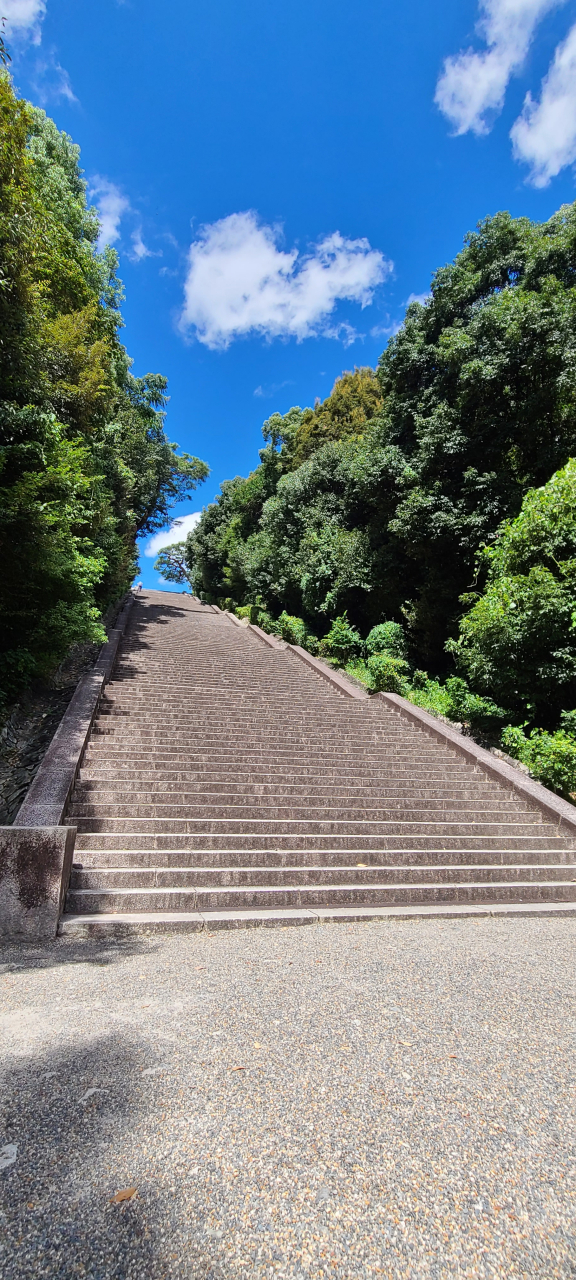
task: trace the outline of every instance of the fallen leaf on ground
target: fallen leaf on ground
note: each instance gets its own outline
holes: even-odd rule
[[[207,966],[198,966],[200,967],[196,967],[196,972],[205,971],[206,967]]]
[[[129,1187],[118,1191],[110,1200],[110,1203],[115,1203],[115,1204],[131,1200],[136,1193],[137,1189],[134,1187]]]
[[[242,1071],[246,1069],[246,1067],[244,1066],[236,1066],[230,1069],[233,1072]]]
[[[357,863],[356,866],[358,868],[366,868],[367,866],[367,864],[361,863]]]
[[[407,1042],[399,1039],[398,1043],[403,1046],[408,1047],[412,1047],[412,1042]]]
[[[454,1054],[450,1054],[447,1056],[451,1059],[457,1059],[457,1056],[459,1055]]]

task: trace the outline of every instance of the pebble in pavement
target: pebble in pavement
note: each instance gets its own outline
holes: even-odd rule
[[[574,924],[570,920],[505,918],[450,921],[401,921],[149,937],[118,943],[61,941],[0,951],[2,1003],[2,1065],[0,1147],[17,1145],[17,1157],[0,1172],[0,1269],[4,1280],[47,1277],[135,1280],[265,1277],[516,1278],[576,1277],[574,1218]],[[136,1186],[134,1198],[112,1205],[116,1191]]]

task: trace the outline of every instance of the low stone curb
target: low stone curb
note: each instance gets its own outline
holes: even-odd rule
[[[131,592],[126,600],[93,669],[82,677],[50,744],[12,826],[0,827],[0,937],[32,941],[56,936],[58,921],[69,882],[76,832],[76,827],[63,825],[67,805],[77,777],[102,692],[113,671],[120,643],[135,600]]]
[[[546,816],[546,820],[554,822],[568,834],[576,836],[576,808],[550,791],[541,784],[496,757],[473,741],[401,696],[393,693],[380,693],[372,695],[371,701],[382,700],[395,712],[411,720],[414,724],[432,734],[445,745],[453,747],[471,762],[518,794],[534,808],[538,808]]]
[[[336,688],[340,692],[360,701],[366,701],[369,697],[368,692],[363,693],[349,681],[320,660],[314,657],[299,645],[290,644],[286,647],[302,661]]]
[[[131,593],[118,616],[116,627],[110,631],[108,640],[101,650],[94,668],[82,678],[48,748],[32,784],[14,820],[14,827],[59,826],[63,820],[67,803],[75,782],[102,691],[112,673],[123,634],[134,603],[134,598]]]
[[[287,645],[277,637],[265,632],[255,624],[249,624],[249,630],[255,633],[259,639],[270,647],[277,650],[282,650],[286,649]]]

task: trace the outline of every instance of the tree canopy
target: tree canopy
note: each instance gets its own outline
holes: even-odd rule
[[[480,545],[493,539],[503,520],[516,518],[529,489],[543,485],[576,451],[576,205],[570,205],[542,224],[500,213],[480,224],[452,263],[435,272],[428,302],[410,304],[402,328],[389,342],[376,371],[361,369],[340,378],[324,404],[274,415],[264,424],[265,448],[252,475],[225,483],[215,503],[209,505],[187,544],[187,561],[195,588],[208,599],[229,598],[242,605],[257,601],[276,618],[282,610],[302,618],[314,632],[345,611],[364,634],[385,618],[405,625],[413,660],[440,673],[449,669],[445,642],[457,636],[462,609],[460,598],[477,580],[476,554]]]
[[[463,603],[472,605],[461,621],[459,639],[450,645],[458,665],[475,687],[492,695],[510,710],[512,717],[529,719],[554,727],[563,708],[576,706],[576,459],[572,459],[541,488],[528,491],[517,519],[504,522],[494,543],[481,549],[478,562],[487,568],[488,580],[483,594],[463,596]]]
[[[119,339],[121,286],[116,274],[117,260],[113,250],[95,251],[99,228],[96,212],[87,206],[78,149],[44,112],[15,97],[8,73],[0,73],[0,547],[3,563],[0,597],[3,624],[0,645],[0,692],[5,699],[34,676],[46,674],[76,641],[102,638],[101,613],[129,587],[135,573],[136,537],[165,525],[171,505],[191,492],[209,471],[200,459],[179,453],[165,434],[166,379],[156,373],[134,378],[129,358]]]

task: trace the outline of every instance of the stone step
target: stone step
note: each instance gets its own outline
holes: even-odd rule
[[[119,888],[141,889],[145,888],[238,887],[276,887],[306,885],[336,885],[431,884],[559,881],[576,885],[576,864],[535,864],[531,866],[508,864],[463,865],[420,864],[416,866],[321,866],[308,864],[304,866],[260,867],[178,867],[120,868],[116,867],[72,868],[71,890],[96,889],[106,891]]]
[[[233,788],[225,784],[185,789],[182,783],[168,783],[150,784],[145,791],[138,782],[133,790],[126,786],[112,791],[106,784],[83,783],[75,788],[75,802],[70,806],[69,815],[88,816],[123,816],[124,807],[135,813],[148,808],[164,811],[187,808],[192,812],[210,805],[215,815],[229,809],[252,809],[256,816],[264,804],[271,815],[270,800],[276,798],[276,817],[280,806],[283,812],[289,805],[292,812],[304,808],[307,814],[320,808],[333,810],[337,807],[347,815],[355,811],[369,817],[409,813],[419,818],[424,814],[451,813],[461,821],[474,821],[477,816],[483,816],[483,820],[496,821],[521,812],[526,815],[526,820],[540,822],[543,816],[537,810],[531,811],[491,798],[468,800],[453,797],[448,800],[434,796],[428,799],[411,794],[395,798],[386,793],[377,794],[375,789],[359,793],[349,789],[324,787],[320,789],[287,787],[259,787],[255,784]]]
[[[372,775],[334,771],[308,771],[271,773],[259,770],[256,776],[259,781],[246,783],[246,772],[231,769],[197,768],[190,770],[148,767],[140,769],[121,764],[117,766],[102,764],[82,767],[78,787],[91,786],[123,789],[132,782],[139,787],[146,785],[148,794],[170,788],[172,793],[181,784],[186,791],[229,791],[243,785],[266,788],[264,794],[273,794],[273,779],[277,777],[279,786],[289,789],[289,794],[297,794],[311,790],[315,793],[381,796],[386,800],[397,797],[425,799],[497,800],[508,793],[488,780],[482,781],[479,775],[470,775],[448,782],[444,778],[419,781],[417,787],[405,776],[383,779],[379,770]],[[527,807],[520,798],[512,793],[510,804],[523,810]]]
[[[313,807],[318,804],[388,808],[396,813],[452,813],[460,818],[462,813],[495,815],[488,820],[498,820],[501,815],[525,813],[530,821],[532,813],[540,823],[540,810],[527,810],[520,800],[508,802],[474,792],[456,791],[441,795],[431,789],[428,795],[420,790],[416,795],[406,787],[396,791],[373,788],[333,787],[325,786],[320,790],[310,787],[280,786],[276,788],[248,783],[242,788],[240,782],[231,787],[229,782],[194,783],[148,781],[146,791],[142,790],[143,782],[134,777],[133,788],[119,782],[115,791],[110,786],[108,780],[79,783],[76,788],[76,805],[109,805],[172,804],[176,801],[185,805],[245,805],[268,804],[274,797],[279,804],[307,805]]]
[[[270,787],[276,777],[279,784],[297,788],[310,788],[316,793],[343,793],[347,790],[354,794],[360,791],[371,796],[381,795],[386,799],[398,796],[425,798],[489,798],[501,800],[503,795],[512,794],[511,805],[527,808],[520,797],[473,773],[454,776],[447,783],[445,775],[414,780],[404,770],[396,776],[383,775],[381,770],[365,771],[318,770],[303,766],[277,772],[261,769],[248,775],[259,780],[249,785]],[[189,769],[154,766],[154,761],[141,768],[134,768],[127,762],[96,762],[82,767],[79,785],[93,784],[123,788],[133,782],[156,791],[166,785],[181,785],[186,789],[234,789],[246,781],[246,769],[215,766],[213,762],[202,762]]]
[[[192,911],[245,910],[357,905],[422,905],[427,902],[460,904],[552,901],[576,903],[576,882],[534,881],[462,883],[357,885],[304,885],[296,887],[255,887],[189,888],[117,889],[108,891],[101,889],[70,890],[69,909],[76,914],[134,911]]]
[[[346,774],[353,769],[365,776],[375,772],[391,776],[409,773],[414,778],[416,770],[421,777],[431,776],[446,780],[447,766],[433,759],[429,763],[407,756],[377,757],[371,753],[363,756],[361,752],[348,758],[345,752],[326,753],[303,751],[299,753],[289,753],[271,752],[264,748],[260,752],[244,749],[241,754],[243,763],[260,767],[287,769],[293,766],[313,770],[317,768],[333,769]],[[130,750],[128,743],[124,751],[113,744],[99,750],[92,738],[87,754],[91,764],[103,759],[111,763],[122,763],[127,758],[144,765],[154,761],[165,766],[175,762],[190,761],[190,767],[198,767],[204,764],[238,767],[238,752],[226,747],[203,749],[196,743],[194,749],[187,751],[175,746],[172,750],[165,747],[157,751],[140,748]],[[450,777],[470,777],[473,771],[466,761],[459,762],[455,760],[450,769]]]
[[[118,777],[85,778],[82,771],[81,781],[77,782],[75,795],[80,804],[124,804],[135,803],[196,804],[208,799],[218,804],[228,804],[238,800],[242,803],[273,797],[282,805],[293,799],[295,804],[304,804],[317,798],[333,804],[332,797],[345,805],[349,799],[361,804],[366,800],[373,805],[398,804],[420,808],[424,801],[433,809],[453,805],[473,808],[500,810],[505,813],[511,812],[511,805],[522,805],[521,797],[505,799],[498,788],[486,784],[485,788],[455,787],[439,796],[438,788],[431,787],[428,796],[412,787],[398,787],[394,792],[387,787],[363,786],[360,781],[354,785],[344,785],[339,781],[328,785],[324,777],[319,784],[304,780],[300,782],[249,782],[211,776],[195,781],[180,776],[177,781],[162,780],[150,772],[146,779]],[[540,818],[540,809],[533,809],[534,813]],[[469,790],[471,795],[462,795]]]
[[[473,824],[456,820],[431,821],[367,819],[363,818],[334,820],[308,817],[279,819],[267,814],[256,818],[206,816],[202,817],[152,818],[134,816],[102,818],[72,818],[79,833],[120,833],[137,831],[146,834],[174,833],[178,835],[245,835],[259,839],[265,836],[271,840],[280,837],[304,834],[313,838],[330,836],[373,837],[385,843],[391,838],[400,837],[425,836],[437,840],[445,837],[499,837],[503,835],[516,840],[531,839],[549,840],[557,837],[557,828],[552,824],[513,820],[506,823],[494,823],[478,821]]]
[[[439,836],[407,834],[388,835],[384,842],[381,835],[343,834],[338,831],[325,834],[309,833],[298,834],[291,830],[287,832],[234,834],[226,831],[225,842],[228,849],[272,850],[276,848],[309,849],[334,848],[364,850],[431,850],[435,848],[445,851],[458,849],[485,850],[522,850],[526,856],[530,851],[549,848],[551,844],[550,838],[540,835],[507,836],[455,835],[450,836],[443,832]],[[184,834],[174,833],[164,830],[158,833],[135,832],[78,832],[75,849],[185,849],[204,850],[221,848],[224,832]],[[570,850],[574,850],[574,841],[556,837],[553,844]]]
[[[174,849],[78,849],[74,855],[74,874],[80,870],[101,870],[176,869],[223,869],[225,873],[231,868],[269,868],[347,867],[358,870],[385,867],[419,868],[423,865],[434,867],[508,867],[566,867],[569,879],[576,864],[575,851],[551,844],[547,849],[524,850],[428,849],[423,852],[419,849],[234,849],[226,847],[210,850]]]
[[[576,840],[543,818],[543,810],[491,777],[452,746],[445,745],[377,699],[352,699],[286,648],[274,649],[220,613],[148,592],[137,600],[132,625],[122,644],[113,681],[108,683],[66,819],[78,828],[71,885],[62,931],[73,936],[118,936],[174,929],[216,928],[475,912],[573,912],[576,895]]]
[[[303,739],[290,740],[281,734],[248,737],[244,734],[237,743],[223,734],[203,738],[200,734],[182,735],[163,734],[157,736],[152,732],[141,736],[126,734],[99,734],[95,727],[91,740],[91,750],[98,745],[110,755],[130,753],[135,756],[168,756],[190,752],[194,757],[200,753],[211,758],[233,758],[241,750],[243,759],[247,757],[263,758],[272,753],[273,759],[309,758],[312,762],[316,759],[350,761],[360,759],[372,764],[376,763],[425,767],[456,762],[456,756],[448,753],[440,756],[432,749],[418,750],[408,747],[391,751],[388,744],[371,742],[362,747],[342,739],[340,746],[337,739],[328,739],[325,743]],[[98,744],[98,737],[107,739],[105,744]]]
[[[114,749],[116,744],[132,744],[139,750],[153,743],[155,749],[176,746],[181,742],[188,749],[200,744],[205,747],[222,745],[233,751],[246,748],[260,752],[278,746],[285,751],[311,748],[316,752],[336,752],[339,746],[348,754],[359,753],[393,757],[399,753],[413,759],[430,757],[440,761],[465,761],[454,749],[435,745],[433,741],[423,742],[410,738],[395,740],[380,732],[340,733],[333,729],[314,734],[300,730],[289,733],[281,723],[232,731],[223,723],[204,731],[191,721],[185,731],[165,723],[157,731],[151,722],[144,730],[135,729],[133,740],[131,735],[132,725],[131,720],[117,719],[115,727],[110,725],[110,716],[103,728],[98,723],[93,727],[94,738],[100,747]]]
[[[266,927],[286,928],[292,926],[353,923],[375,920],[410,919],[447,919],[475,917],[525,916],[530,917],[576,917],[576,903],[539,902],[523,903],[450,904],[415,906],[320,908],[313,910],[279,910],[200,912],[125,912],[120,915],[106,913],[91,915],[64,914],[59,925],[59,935],[106,941],[111,938],[137,937],[170,932],[178,933],[227,929]]]
[[[76,849],[74,870],[108,870],[208,868],[228,870],[232,868],[306,868],[310,866],[364,868],[387,866],[413,868],[430,865],[464,867],[479,865],[497,867],[565,866],[571,875],[576,862],[575,851],[555,844],[529,851],[504,849],[480,850],[458,847],[451,849],[390,849],[294,847],[253,849],[222,847],[200,850],[188,848],[121,848],[100,846]]]
[[[110,803],[77,800],[69,807],[69,818],[84,824],[92,820],[111,822],[140,819],[155,820],[163,823],[167,820],[189,821],[226,820],[249,822],[272,822],[283,821],[344,823],[353,822],[372,822],[393,823],[397,820],[420,824],[431,821],[430,807],[413,802],[407,815],[403,817],[398,807],[350,804],[327,804],[324,797],[309,797],[303,805],[271,805],[267,803],[255,803],[253,799],[232,799],[227,804],[219,803],[213,798],[204,802],[174,803],[163,801],[137,802],[133,796],[123,803],[118,802]],[[503,806],[500,811],[464,809],[456,814],[452,808],[442,810],[442,820],[435,809],[435,822],[497,826],[521,823],[539,827],[543,821],[540,814],[528,811],[520,818],[517,812],[512,813]],[[90,829],[103,829],[100,825],[91,825]]]

